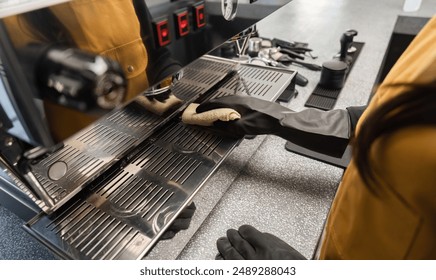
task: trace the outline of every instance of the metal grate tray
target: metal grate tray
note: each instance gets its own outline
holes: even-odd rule
[[[109,114],[96,122],[86,129],[66,140],[63,147],[39,162],[32,164],[31,169],[33,174],[42,188],[52,200],[52,205],[48,204],[41,200],[31,197],[44,212],[51,213],[60,207],[101,174],[149,136],[158,128],[174,115],[164,118],[148,112],[139,104],[134,101],[122,109]],[[194,100],[201,94],[205,92],[226,76],[227,72],[236,64],[232,61],[216,60],[211,57],[205,57],[188,66],[185,70],[185,78],[178,82],[173,90],[179,98],[188,102]],[[67,167],[66,173],[60,178],[49,177],[50,169],[60,163]]]
[[[202,129],[182,124],[178,117],[174,117],[150,135],[125,158],[122,167],[117,169],[112,168],[98,183],[92,183],[77,196],[51,215],[41,213],[26,225],[26,229],[34,236],[63,258],[84,259],[141,259],[149,251],[166,229],[182,210],[192,199],[201,186],[237,144],[240,140],[224,138]],[[244,64],[240,71],[240,75],[251,88],[253,95],[274,101],[292,80],[296,72],[291,71],[280,71],[278,76],[274,76],[275,69],[264,68],[263,78],[251,75],[251,68],[263,69]],[[189,73],[197,73],[196,69],[190,68],[193,72],[185,71],[184,86],[200,90],[202,81],[208,84],[208,80]],[[211,94],[210,98],[231,94],[245,94],[243,89],[234,91],[233,81],[237,78],[231,78],[220,88]],[[266,92],[253,90],[266,86],[258,85],[249,79],[257,79],[258,83],[270,83]],[[216,68],[216,63],[227,62],[206,57],[201,63],[206,60]],[[228,68],[224,67],[220,71],[228,72]],[[182,90],[175,94],[185,94]],[[88,139],[83,134],[80,139]],[[209,89],[202,88],[203,93]]]
[[[29,225],[33,233],[65,258],[84,259],[134,259],[141,258],[157,240],[157,237],[169,223],[188,202],[201,184],[215,169],[236,144],[236,140],[224,139],[200,129],[186,126],[177,121],[173,121],[151,136],[140,148],[137,153],[123,169],[117,171],[101,183],[89,188],[71,205],[67,205],[49,216],[43,215]]]

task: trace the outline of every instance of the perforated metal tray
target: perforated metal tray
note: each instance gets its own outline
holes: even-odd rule
[[[54,213],[50,215],[41,213],[25,226],[29,232],[63,258],[84,259],[139,259],[144,257],[175,218],[191,200],[202,185],[237,144],[239,140],[220,137],[202,129],[182,124],[176,115],[129,151],[128,155],[124,157],[120,168],[116,168],[115,161],[121,159],[113,157],[111,167],[101,176],[89,183],[85,189]],[[179,90],[174,90],[175,94],[185,99],[193,92],[198,95],[210,90],[212,83],[228,73],[229,67],[233,67],[232,62],[210,57],[205,57],[187,69]],[[240,76],[244,79],[251,95],[274,101],[292,80],[295,74],[293,71],[269,69],[245,64],[240,70]],[[120,139],[119,145],[107,145],[108,132],[96,132],[99,127],[95,126],[81,135],[75,137],[94,145],[97,141],[91,135],[102,133],[98,139],[106,139],[101,155],[106,155],[108,151],[122,154],[129,139],[110,135],[110,139]],[[242,88],[237,88],[237,77],[226,81],[223,86],[212,93],[209,98],[230,94],[246,94]],[[103,159],[98,159],[95,164],[91,159],[86,168],[80,167],[75,170],[88,174],[94,172],[92,166]],[[70,149],[64,148],[62,154],[58,153],[49,161],[43,161],[46,167],[53,161],[58,161],[61,155],[70,155]],[[136,120],[132,122],[139,125],[138,117],[133,112],[131,118]],[[209,73],[197,69],[200,64],[208,69]],[[75,175],[69,175],[71,179],[83,180]],[[135,126],[140,132],[144,126]],[[134,139],[131,145],[141,140]],[[121,117],[114,114],[111,119]],[[123,124],[132,124],[130,121]]]

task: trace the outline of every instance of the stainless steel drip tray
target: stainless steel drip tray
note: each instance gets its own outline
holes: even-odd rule
[[[164,117],[158,116],[146,110],[134,101],[122,108],[106,115],[92,124],[87,128],[64,141],[64,146],[41,160],[31,164],[33,188],[45,193],[45,200],[36,198],[23,187],[20,188],[45,212],[50,214],[66,203],[90,183],[105,172],[120,159],[128,155],[132,150],[146,139],[157,129],[178,113],[176,110],[172,115]],[[227,76],[228,72],[237,64],[233,61],[216,59],[212,57],[203,57],[183,69],[185,73],[183,79],[177,82],[172,92],[187,103],[191,102],[209,90]]]
[[[79,195],[80,198],[70,205],[66,205],[51,216],[41,215],[28,223],[28,230],[40,240],[64,258],[85,259],[135,259],[142,258],[154,244],[170,223],[188,203],[200,186],[218,166],[239,141],[232,139],[225,139],[200,129],[186,126],[177,121],[174,121],[155,134],[141,146],[137,153],[123,169],[115,171],[105,180]]]
[[[51,215],[42,213],[30,221],[25,227],[30,233],[60,256],[64,258],[81,259],[142,259],[186,205],[190,202],[202,185],[241,140],[220,137],[202,128],[184,125],[177,117],[172,119],[146,139],[131,153],[126,158],[123,167],[108,171],[100,182],[94,182]],[[210,98],[232,94],[245,94],[248,90],[252,96],[268,100],[275,100],[294,78],[295,72],[248,65],[242,65],[238,79],[243,77],[245,86],[234,78],[229,79],[219,88],[210,94]],[[207,57],[202,63],[230,65],[228,62]],[[200,78],[195,75],[187,75],[194,80]]]

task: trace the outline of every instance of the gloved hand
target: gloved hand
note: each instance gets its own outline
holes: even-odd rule
[[[222,237],[217,240],[217,245],[219,253],[215,259],[236,260],[305,260],[306,258],[293,248],[282,240],[271,234],[261,232],[249,225],[243,225],[238,230],[230,229],[227,232],[227,237]]]
[[[241,118],[233,121],[215,121],[212,129],[220,131],[228,136],[236,137],[239,138],[248,135],[275,134],[281,129],[280,118],[287,112],[292,112],[291,110],[276,103],[271,102],[248,96],[240,96],[234,95],[213,99],[198,106],[196,110],[200,114],[211,110],[223,108],[231,108],[238,112],[241,116]]]
[[[202,104],[196,108],[197,118],[201,113],[220,108],[230,108],[236,110],[242,117],[231,121],[217,121],[213,123],[212,130],[217,131],[221,135],[240,138],[247,135],[273,134],[281,137],[293,143],[314,151],[337,157],[341,157],[348,144],[351,132],[350,119],[347,110],[339,110],[323,111],[315,109],[307,109],[300,112],[295,112],[286,107],[276,103],[249,96],[239,96],[235,95],[213,99]]]
[[[196,208],[196,207],[193,201],[191,204],[186,207],[174,221],[167,230],[162,236],[161,239],[164,240],[173,238],[180,230],[183,230],[188,229],[192,218],[195,212]]]

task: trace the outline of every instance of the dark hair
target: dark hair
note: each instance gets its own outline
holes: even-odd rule
[[[362,124],[358,134],[354,140],[353,155],[359,173],[362,179],[367,186],[373,193],[377,194],[380,190],[374,186],[382,183],[377,171],[371,163],[370,151],[373,143],[379,138],[387,135],[406,127],[421,125],[436,125],[436,80],[426,85],[406,85],[402,84],[392,85],[386,85],[386,87],[392,87],[407,86],[408,90],[389,101],[383,104],[369,115],[367,117]]]

